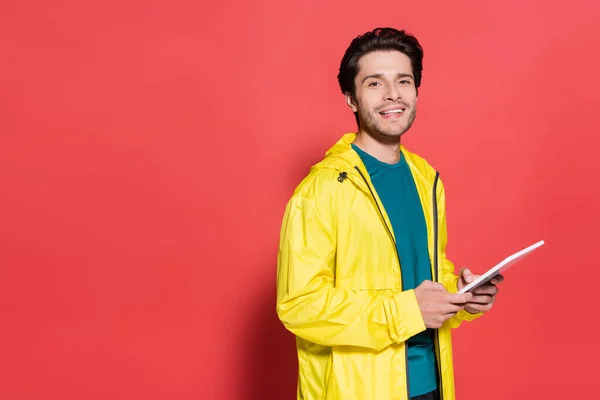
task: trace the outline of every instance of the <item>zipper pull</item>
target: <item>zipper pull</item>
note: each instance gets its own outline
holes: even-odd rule
[[[347,177],[347,172],[341,172],[338,177],[338,179],[337,177],[338,182],[342,183]]]

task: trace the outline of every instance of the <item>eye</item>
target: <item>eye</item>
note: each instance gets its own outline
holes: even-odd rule
[[[369,83],[368,86],[371,87],[380,86],[380,82],[376,81],[373,81]]]
[[[410,85],[411,83],[411,81],[409,80],[404,79],[400,81],[400,84],[405,85]]]

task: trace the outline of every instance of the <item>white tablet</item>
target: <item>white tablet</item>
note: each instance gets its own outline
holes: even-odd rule
[[[532,252],[546,243],[542,240],[522,250],[511,255],[495,266],[490,269],[478,278],[466,286],[457,293],[465,293],[474,289],[490,280],[494,277],[500,274]]]

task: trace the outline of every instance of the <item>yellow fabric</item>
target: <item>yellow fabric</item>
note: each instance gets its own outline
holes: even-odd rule
[[[299,369],[298,400],[344,400],[349,399],[406,400],[407,394],[405,340],[426,329],[413,290],[402,291],[400,270],[393,242],[368,188],[355,166],[359,168],[372,188],[368,174],[358,155],[350,148],[356,134],[346,134],[328,151],[324,160],[312,167],[308,175],[299,185],[287,205],[281,232],[277,276],[277,313],[286,328],[296,335]],[[412,171],[427,221],[429,250],[432,268],[434,264],[433,189],[436,172],[426,161],[402,147],[402,151]],[[457,328],[463,320],[472,320],[478,316],[461,310],[438,330],[436,347],[441,368],[442,395],[444,400],[454,400],[454,379],[450,328]],[[438,228],[438,280],[451,292],[457,292],[457,279],[453,265],[446,257],[445,249],[447,241],[444,186],[439,180],[437,186]],[[383,208],[384,221],[391,226]],[[340,179],[341,172],[346,172],[347,179]],[[372,189],[377,201],[381,205],[376,192]]]

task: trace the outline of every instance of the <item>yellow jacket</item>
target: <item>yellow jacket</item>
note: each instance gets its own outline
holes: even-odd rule
[[[402,281],[391,224],[359,156],[350,146],[356,134],[346,134],[328,151],[324,160],[312,167],[307,177],[300,183],[287,205],[281,232],[277,276],[277,313],[286,328],[296,335],[299,369],[298,400],[404,400],[408,398],[405,340],[426,329],[413,290],[402,291]],[[425,215],[428,233],[428,244],[433,279],[443,284],[449,292],[457,292],[457,277],[452,263],[446,258],[445,249],[447,240],[444,188],[438,174],[425,160],[401,147],[401,151],[410,166]],[[451,338],[451,328],[456,328],[464,320],[471,320],[478,317],[462,310],[436,331],[436,350],[441,379],[442,399],[449,400],[455,399]]]

